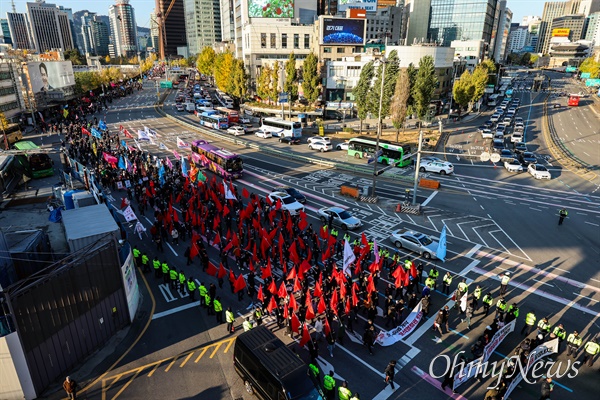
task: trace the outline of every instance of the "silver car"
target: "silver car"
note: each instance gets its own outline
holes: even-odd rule
[[[422,233],[402,228],[392,232],[390,239],[397,248],[404,248],[418,253],[426,259],[436,259],[437,257],[438,242],[434,241],[428,236]]]
[[[351,213],[345,210],[340,207],[325,207],[318,210],[318,214],[320,219],[322,223],[327,224],[331,218],[334,225],[340,226],[342,230],[354,229],[360,227],[362,224],[360,220],[352,215]]]

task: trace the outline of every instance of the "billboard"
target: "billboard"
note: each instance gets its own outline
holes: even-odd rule
[[[374,12],[377,10],[378,0],[338,0],[338,11],[343,12],[348,9],[363,9],[369,12]]]
[[[566,28],[562,28],[558,29],[553,29],[552,32],[552,37],[568,37],[570,33],[570,29]]]
[[[248,12],[250,18],[294,18],[294,0],[248,0]]]
[[[46,62],[27,62],[27,68],[31,89],[34,93],[38,93],[42,91],[50,91],[75,85],[75,80],[71,61],[48,61]]]
[[[365,19],[355,19],[333,18],[323,18],[322,37],[322,43],[325,44],[352,45],[364,45],[365,39]]]

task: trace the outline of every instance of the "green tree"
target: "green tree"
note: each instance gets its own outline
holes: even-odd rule
[[[215,50],[211,47],[207,46],[202,49],[201,53],[197,57],[196,62],[196,66],[199,72],[207,76],[213,76],[213,71],[216,55]]]
[[[228,84],[233,70],[233,62],[234,58],[232,52],[224,52],[216,55],[214,62],[214,66],[213,73],[215,81],[217,88],[227,93]]]
[[[370,91],[374,74],[374,62],[372,60],[363,66],[358,82],[353,91],[354,98],[356,99],[356,104],[358,116],[360,123],[360,131],[362,134],[362,124],[368,113],[368,95]]]
[[[290,103],[298,100],[298,76],[296,68],[296,59],[293,51],[285,64],[285,75],[284,92],[288,93]]]
[[[410,79],[407,70],[405,69],[399,71],[396,82],[394,94],[391,101],[390,108],[393,126],[397,129],[396,142],[398,142],[400,129],[404,127],[404,123],[407,115],[408,107],[408,101],[410,94]]]
[[[302,73],[302,85],[304,96],[308,101],[310,103],[314,103],[317,99],[320,93],[320,75],[319,71],[318,58],[312,51],[306,58],[303,64]]]
[[[275,102],[276,102],[279,96],[280,91],[280,65],[278,61],[276,61],[273,66],[271,72],[270,82],[269,87],[269,98]]]
[[[231,87],[229,93],[234,97],[241,101],[245,98],[247,94],[248,82],[248,75],[245,68],[243,60],[239,59],[234,59],[233,64],[233,70],[231,80]]]
[[[452,95],[453,95],[453,101],[461,107],[465,107],[472,102],[474,94],[474,86],[472,76],[469,70],[465,70],[459,79],[454,83]]]
[[[472,76],[473,92],[473,96],[470,102],[472,108],[472,104],[482,98],[485,93],[486,88],[488,80],[488,67],[480,63],[474,70]]]
[[[3,142],[5,145],[5,150],[9,150],[8,142],[6,136],[6,132],[5,132],[9,127],[9,122],[3,112],[0,112],[0,132],[2,132],[3,136]]]
[[[256,89],[258,96],[265,100],[269,99],[270,86],[271,82],[272,70],[269,65],[265,65],[260,68],[260,73],[257,79],[257,85]]]
[[[65,60],[67,60],[71,61],[73,65],[84,65],[86,62],[85,57],[83,57],[79,51],[80,50],[74,49],[70,49],[72,50],[67,50],[63,52]]]
[[[410,90],[409,96],[407,101],[408,107],[408,114],[412,114],[414,113],[414,109],[415,101],[413,95],[413,88],[415,87],[416,83],[418,70],[415,67],[413,63],[410,63],[407,68],[407,72],[409,79],[411,91]]]
[[[420,59],[416,82],[414,88],[413,95],[415,102],[415,110],[420,119],[426,116],[431,99],[438,82],[434,65],[434,59],[430,56],[425,56]]]
[[[381,105],[381,117],[382,119],[389,115],[389,111],[392,95],[393,97],[397,76],[399,71],[398,60],[398,56],[396,51],[391,51],[389,56],[385,61],[385,74],[383,77],[383,95]],[[377,76],[373,84],[373,90],[370,91],[368,97],[368,109],[371,114],[379,116],[379,106],[381,94],[382,74],[384,68],[382,63],[378,66]]]
[[[590,57],[588,58],[587,58],[580,64],[579,68],[580,72],[584,73],[588,73],[590,74],[590,78],[595,79],[597,79],[600,75],[600,62],[596,61],[594,57]]]
[[[75,84],[75,88],[78,94],[82,94],[90,91],[99,87],[101,83],[100,80],[99,73],[95,71],[91,72],[74,72]]]

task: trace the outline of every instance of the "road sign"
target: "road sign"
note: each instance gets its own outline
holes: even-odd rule
[[[595,86],[600,86],[600,79],[587,79],[586,82],[586,86],[590,87]]]
[[[488,152],[482,152],[480,155],[480,159],[482,162],[486,162],[490,160],[490,153]]]
[[[591,77],[591,73],[587,72],[585,73],[581,73],[581,79],[589,79]]]
[[[566,71],[564,72],[570,73],[578,71],[576,70],[578,69],[574,66],[568,66],[567,68],[566,66]]]
[[[383,153],[383,151],[382,150],[378,150],[375,154],[374,157],[380,157]]]
[[[279,93],[278,102],[281,103],[287,103],[288,101],[288,94],[286,93]]]
[[[496,163],[498,163],[500,160],[500,154],[496,153],[492,153],[490,157],[491,162]]]

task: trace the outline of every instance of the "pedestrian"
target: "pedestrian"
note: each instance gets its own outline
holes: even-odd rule
[[[526,314],[525,324],[522,329],[521,331],[521,335],[525,334],[527,336],[532,332],[535,326],[536,321],[536,317],[534,311],[532,310]]]
[[[143,252],[141,258],[141,260],[143,268],[143,272],[145,273],[150,272],[150,266],[149,261],[150,261],[148,256],[147,256],[146,252]]]
[[[134,259],[136,267],[140,268],[141,266],[141,253],[139,249],[138,250],[137,245],[133,247],[132,252]]]
[[[320,317],[319,317],[317,321],[315,322],[314,327],[316,334],[315,340],[320,341],[323,337],[324,336],[323,333],[324,327],[322,319],[324,318]]]
[[[348,382],[344,381],[340,387],[338,389],[338,396],[339,400],[350,400],[350,399],[352,395],[351,391],[348,388]]]
[[[441,385],[442,390],[445,391],[446,387],[450,387],[452,389],[453,393],[455,393],[454,388],[453,390],[454,378],[453,368],[449,368],[447,372]]]
[[[234,329],[235,317],[231,309],[231,307],[228,307],[225,314],[226,316],[227,328],[227,332],[229,333],[233,333],[234,331]]]
[[[317,362],[316,361],[311,359],[311,361],[309,364],[309,371],[312,377],[318,382],[320,379],[320,370]]]
[[[175,268],[174,269],[170,269],[169,273],[170,281],[170,285],[171,289],[176,289],[177,287],[178,274]]]
[[[180,271],[178,275],[179,286],[178,289],[181,293],[185,293],[185,284],[186,280],[185,275],[182,269],[180,269]]]
[[[261,307],[257,306],[254,311],[254,319],[257,325],[258,326],[262,325],[262,312]]]
[[[443,293],[448,295],[449,297],[451,282],[452,284],[452,279],[453,279],[450,273],[451,272],[446,272],[446,273],[443,278]]]
[[[363,342],[367,347],[370,355],[373,355],[373,351],[372,351],[374,339],[374,328],[371,324],[371,326],[368,326],[363,335]]]
[[[222,324],[223,322],[223,318],[222,307],[219,296],[217,296],[213,301],[215,315],[216,315],[217,324]]]
[[[76,381],[71,379],[70,376],[67,376],[66,379],[63,384],[63,388],[65,391],[67,395],[68,399],[76,400],[76,395],[77,385]]]
[[[178,230],[174,227],[173,228],[171,231],[171,233],[172,239],[175,245],[178,245],[179,235],[179,234]]]
[[[584,366],[587,363],[588,366],[592,367],[594,360],[595,356],[600,352],[600,346],[597,342],[597,339],[593,339],[586,343],[586,344],[584,348],[585,354],[586,352],[583,362]]]
[[[161,263],[158,258],[158,257],[155,256],[152,262],[155,273],[155,278],[159,279],[160,277],[160,271]]]
[[[567,210],[563,207],[560,211],[559,209],[559,219],[558,224],[559,226],[563,224],[564,219],[567,218],[568,214]]]
[[[470,330],[471,328],[471,319],[473,315],[474,309],[472,302],[470,302],[467,306],[465,313],[465,319],[462,319],[461,322],[466,322],[467,324],[467,329]]]
[[[335,398],[335,388],[336,384],[334,376],[333,378],[334,373],[333,369],[331,370],[330,370],[329,374],[324,376],[323,383],[323,387],[325,394],[325,396],[326,400],[334,400]]]
[[[199,295],[200,299],[199,299],[201,308],[202,307],[206,307],[206,300],[205,300],[208,293],[208,292],[205,286],[204,282],[201,282],[199,288]]]
[[[508,284],[510,280],[510,274],[509,272],[505,272],[503,276],[502,274],[500,277],[501,279],[500,290],[500,295],[503,296],[505,295],[507,290]]]
[[[163,282],[165,285],[168,284],[169,280],[170,270],[167,263],[166,262],[162,262],[161,265],[161,271],[163,278]]]
[[[391,360],[388,364],[384,371],[385,377],[385,387],[386,385],[386,388],[389,383],[393,391],[394,389],[395,391],[394,380],[395,374],[396,360]]]
[[[327,347],[329,351],[330,357],[334,358],[333,357],[333,351],[335,348],[335,337],[334,334],[336,333],[330,330],[328,334],[326,335]]]
[[[543,400],[550,399],[551,394],[553,390],[554,384],[551,377],[548,377],[544,375],[543,378],[541,388],[541,396],[539,400]]]
[[[491,307],[493,303],[493,298],[490,293],[486,293],[485,297],[484,295],[482,302],[486,317],[487,316]]]
[[[577,359],[577,354],[582,343],[582,338],[579,336],[578,331],[575,331],[569,335],[567,339],[567,356],[570,356],[572,352],[573,353],[573,357]]]
[[[442,328],[441,328],[444,324],[448,333],[449,331],[449,326],[448,319],[449,321],[448,310],[448,306],[446,306],[441,310],[439,311],[435,321],[434,322],[434,330],[438,330],[439,331],[441,336],[443,336]]]

